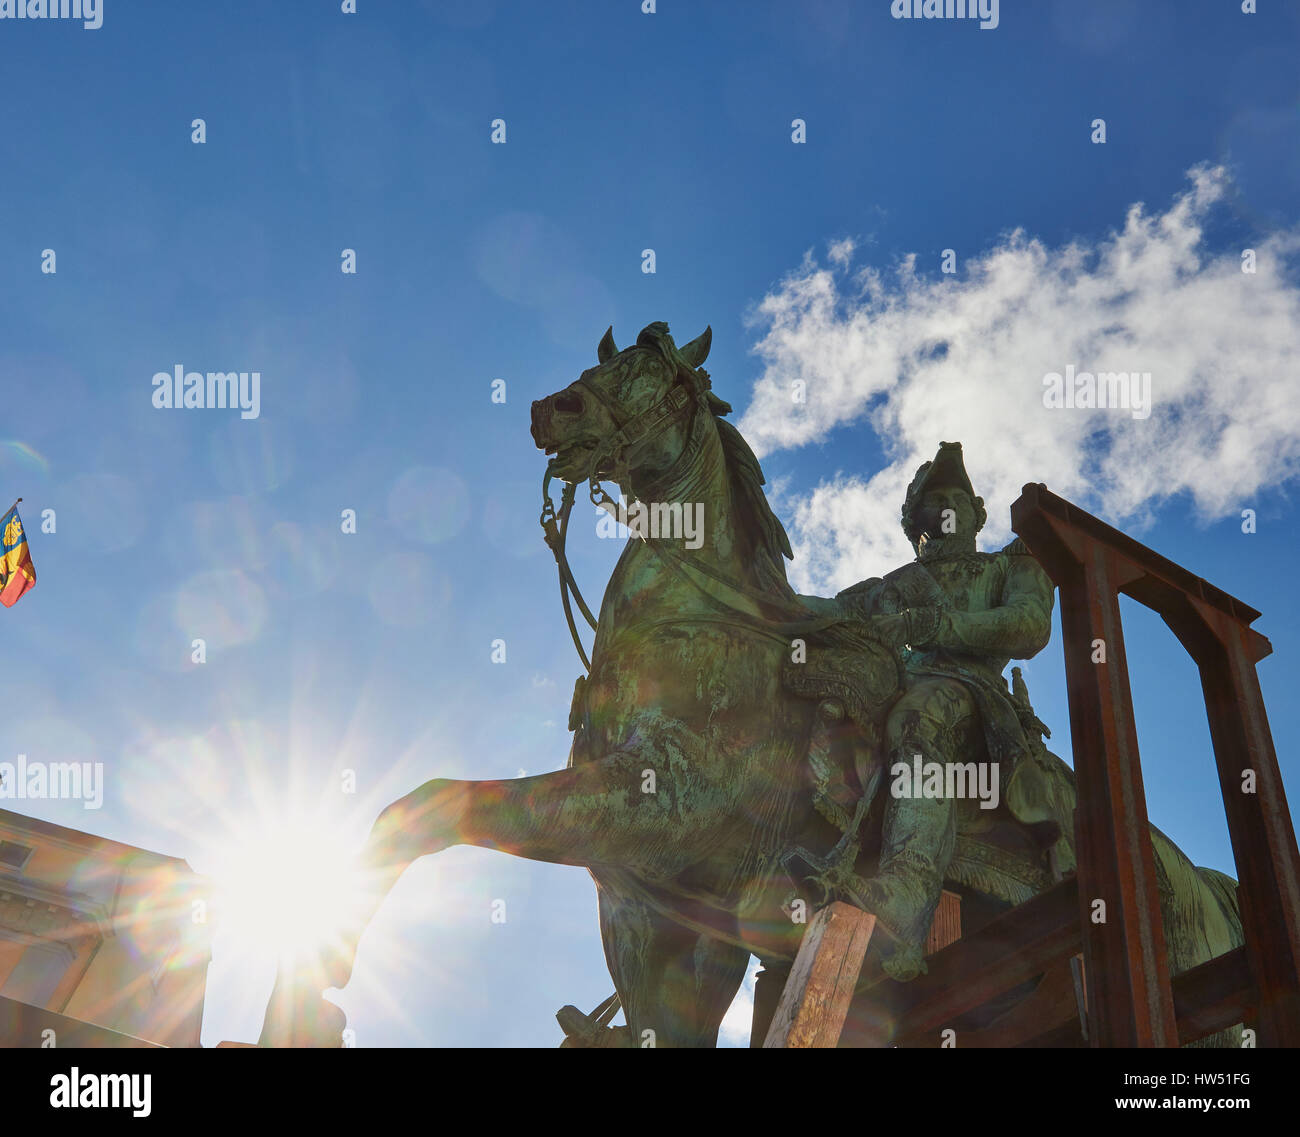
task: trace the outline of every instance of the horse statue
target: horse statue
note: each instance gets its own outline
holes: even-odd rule
[[[703,370],[712,331],[678,348],[663,323],[654,323],[621,351],[608,330],[597,348],[598,365],[532,407],[532,439],[549,457],[548,475],[565,483],[564,527],[574,487],[589,482],[592,500],[626,516],[639,506],[661,524],[633,532],[609,581],[595,624],[589,674],[578,681],[568,723],[575,736],[565,769],[515,780],[432,780],[382,810],[360,856],[370,883],[363,908],[316,970],[282,978],[268,1008],[263,1045],[337,1045],[342,1013],[320,997],[324,988],[346,986],[364,926],[403,871],[416,859],[462,843],[589,870],[597,886],[601,938],[616,994],[590,1019],[571,1031],[567,1045],[713,1047],[753,954],[768,972],[787,973],[806,929],[795,908],[862,896],[854,884],[871,877],[881,854],[880,811],[872,808],[882,757],[881,724],[900,691],[899,654],[866,617],[850,619],[836,602],[797,595],[787,580],[788,537],[764,496],[762,469]],[[1027,824],[1002,806],[957,832],[958,841],[996,844],[998,855],[978,880],[944,881],[961,890],[963,924],[970,929],[1050,885],[1073,863],[1071,825]],[[1193,864],[1153,828],[1174,975],[1242,943],[1234,881]],[[1052,815],[1069,818],[1073,808],[1073,772],[1043,746],[1037,756]],[[549,501],[542,520],[559,562],[565,608],[572,622],[562,536]],[[791,661],[800,648],[821,661],[852,660],[852,674],[825,665],[817,682]],[[669,530],[692,509],[701,523],[689,542]],[[615,482],[629,506],[619,507],[603,490],[602,480]],[[626,1026],[608,1025],[621,1005]]]

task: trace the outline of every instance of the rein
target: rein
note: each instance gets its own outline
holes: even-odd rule
[[[642,537],[643,541],[669,571],[701,593],[718,614],[671,617],[637,625],[636,629],[669,625],[715,623],[742,628],[782,642],[826,628],[837,621],[835,615],[778,621],[764,616],[763,609],[774,607],[778,598],[685,557],[661,542]],[[682,385],[676,385],[652,407],[624,422],[610,399],[595,386],[580,379],[580,383],[606,406],[617,430],[595,450],[588,468],[589,495],[592,503],[619,518],[620,507],[602,488],[596,468],[608,459],[614,479],[628,485],[627,450],[648,440],[672,423],[693,401]],[[570,594],[594,632],[598,626],[578,587],[567,558],[566,547],[568,523],[576,492],[576,483],[565,482],[558,513],[549,493],[553,475],[553,461],[547,465],[543,481],[543,502],[540,519],[546,542],[556,560],[563,608],[572,640],[585,672],[590,673],[591,664],[581,642],[572,610]],[[688,571],[688,567],[708,577],[725,591],[726,597],[718,597]],[[673,465],[674,469],[695,450],[693,435]],[[786,608],[792,616],[807,609]],[[747,610],[752,605],[758,612]]]
[[[674,383],[661,399],[646,410],[625,420],[615,402],[595,385],[580,377],[577,382],[605,408],[615,426],[615,432],[594,450],[588,468],[589,497],[593,504],[618,516],[618,505],[601,486],[597,469],[608,458],[612,472],[609,476],[629,484],[627,450],[656,436],[678,418],[692,403],[692,396],[681,383]],[[568,524],[576,492],[576,483],[565,482],[558,513],[550,496],[554,459],[547,466],[543,481],[543,503],[540,518],[545,540],[557,563],[562,604],[573,643],[585,672],[590,673],[591,665],[578,634],[570,597],[576,601],[582,614],[593,631],[597,630],[597,621],[583,597],[567,560],[566,545]],[[696,393],[696,400],[704,405],[703,389]],[[688,447],[677,461],[685,457]]]
[[[540,520],[544,533],[544,539],[556,559],[563,608],[572,639],[585,671],[589,673],[591,665],[578,634],[572,610],[570,592],[593,631],[597,629],[597,623],[583,597],[570,568],[565,550],[569,518],[574,502],[577,484],[565,483],[561,497],[561,504],[558,515],[550,495],[550,484],[552,477],[552,464],[548,463],[543,482],[543,503]]]
[[[598,508],[619,507],[602,487],[597,471],[601,462],[607,458],[610,465],[609,477],[630,487],[629,450],[654,438],[682,415],[692,403],[692,396],[680,382],[674,383],[660,400],[644,411],[626,420],[622,419],[621,410],[613,400],[597,386],[580,376],[576,382],[604,406],[615,426],[615,432],[603,441],[603,445],[594,450],[588,469],[589,498]],[[690,450],[689,445],[663,476],[669,476]],[[702,388],[694,398],[702,407],[706,407]]]

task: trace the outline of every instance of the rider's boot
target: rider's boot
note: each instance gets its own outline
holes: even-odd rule
[[[890,797],[885,811],[879,872],[865,884],[865,901],[877,920],[877,927],[889,934],[881,967],[896,980],[907,981],[926,971],[923,949],[941,894],[944,875],[952,856],[955,838],[955,802],[950,798]]]

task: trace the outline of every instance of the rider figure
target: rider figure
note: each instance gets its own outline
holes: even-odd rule
[[[902,511],[902,526],[917,553],[915,561],[883,577],[862,582],[840,593],[837,600],[854,616],[868,619],[874,633],[901,648],[904,667],[902,693],[888,714],[885,735],[887,770],[901,762],[911,769],[918,754],[923,763],[989,763],[1003,800],[1018,763],[1030,768],[1031,743],[1002,674],[1011,659],[1029,659],[1044,647],[1050,638],[1053,584],[1018,538],[994,554],[975,551],[976,536],[987,518],[982,499],[975,495],[964,466],[960,443],[941,443],[934,460],[921,466],[909,487]],[[878,872],[866,883],[868,905],[892,940],[893,950],[883,964],[896,979],[910,979],[924,970],[923,947],[954,852],[959,808],[971,808],[952,797],[915,794],[890,776]]]

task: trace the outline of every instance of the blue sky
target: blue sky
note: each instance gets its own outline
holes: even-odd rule
[[[0,272],[1,508],[20,495],[40,584],[0,620],[10,671],[0,689],[0,760],[103,761],[108,791],[97,813],[74,802],[6,802],[40,817],[188,859],[204,874],[291,801],[333,815],[332,844],[358,843],[378,808],[432,776],[501,777],[562,767],[569,697],[577,671],[536,520],[544,461],[527,436],[529,405],[589,368],[607,324],[624,345],[649,321],[667,320],[680,343],[713,326],[709,372],[757,449],[799,555],[791,571],[801,588],[828,591],[900,564],[899,487],[941,439],[962,440],[998,545],[1018,486],[1040,480],[1254,606],[1276,651],[1260,672],[1285,779],[1299,794],[1294,496],[1300,449],[1293,357],[1300,324],[1300,7],[1263,0],[1256,16],[1210,0],[1003,0],[996,30],[959,20],[892,20],[888,0],[662,4],[648,16],[637,0],[381,3],[171,5],[106,1],[98,31],[64,21],[0,21]],[[461,848],[415,866],[378,920],[351,987],[339,995],[360,1045],[556,1045],[561,1004],[591,1008],[609,993],[587,873]],[[1127,605],[1130,659],[1150,814],[1199,863],[1233,871],[1195,671],[1158,618]],[[272,967],[217,940],[203,1040],[256,1037]],[[1152,415],[1044,409],[1041,376],[1069,365],[1152,372]],[[261,414],[154,409],[152,376],[175,368],[261,372]],[[1069,757],[1060,641],[1026,669],[1036,707]],[[570,544],[586,592],[598,594],[619,550],[587,518]],[[797,377],[810,383],[809,410],[792,419],[780,393]],[[1258,250],[1257,273],[1240,272],[1242,249]],[[340,273],[342,249],[356,249],[357,274]],[[494,637],[509,645],[504,666],[489,662]],[[357,534],[339,532],[343,509],[356,510]],[[193,638],[207,640],[207,663],[191,663]],[[357,793],[340,793],[341,771],[356,771]]]

